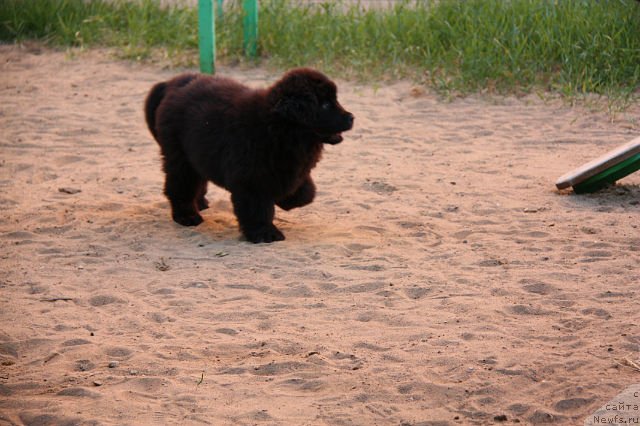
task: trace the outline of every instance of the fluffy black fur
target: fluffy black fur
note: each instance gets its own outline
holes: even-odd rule
[[[241,229],[247,240],[256,243],[284,240],[284,234],[273,225],[275,205],[287,210],[312,203],[315,195],[315,185],[309,173],[319,160],[325,143],[336,144],[342,141],[341,133],[352,128],[354,117],[338,103],[336,85],[321,73],[310,69],[303,68],[290,71],[272,86],[266,89],[254,90],[229,79],[196,74],[183,74],[154,86],[146,99],[145,114],[148,127],[160,146],[166,178],[164,191],[170,202],[174,221],[185,226],[196,226],[203,221],[199,211],[209,207],[205,197],[208,180],[230,191],[234,210]]]

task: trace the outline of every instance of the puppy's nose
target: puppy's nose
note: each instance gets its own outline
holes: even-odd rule
[[[354,125],[353,124],[355,118],[353,114],[349,113],[347,113],[346,121],[350,127]]]

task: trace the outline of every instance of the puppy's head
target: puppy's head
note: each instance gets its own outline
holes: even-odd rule
[[[275,114],[282,118],[305,128],[318,136],[323,143],[336,144],[342,141],[341,133],[351,129],[353,125],[354,116],[340,105],[337,99],[337,89],[335,84],[320,72],[306,68],[299,68],[288,72],[269,90],[269,103]]]

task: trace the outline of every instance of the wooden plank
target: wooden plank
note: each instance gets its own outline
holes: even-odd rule
[[[587,179],[580,183],[573,186],[573,190],[577,194],[594,192],[613,184],[618,180],[640,169],[640,153],[628,159],[623,161],[596,175]]]
[[[640,136],[617,148],[612,150],[597,158],[567,173],[559,178],[556,182],[557,189],[564,189],[573,186],[578,185],[588,179],[599,174],[608,169],[640,153]]]

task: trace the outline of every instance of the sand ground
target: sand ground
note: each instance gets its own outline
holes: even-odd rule
[[[554,190],[555,178],[639,134],[639,104],[616,116],[537,97],[486,99],[474,97],[445,102],[407,82],[362,85],[339,81],[341,102],[356,115],[356,126],[341,145],[328,147],[313,175],[320,191],[313,205],[289,212],[277,211],[277,223],[288,240],[267,246],[241,241],[227,192],[210,186],[211,209],[204,212],[205,224],[191,229],[173,224],[163,194],[159,150],[145,126],[141,106],[151,85],[176,73],[157,67],[119,62],[103,52],[76,54],[4,45],[0,51],[0,424],[137,425],[141,424],[334,425],[582,424],[585,417],[623,389],[640,382],[640,372],[624,364],[640,359],[640,214],[640,172],[621,180],[617,187],[584,197]],[[263,69],[222,68],[220,72],[256,87],[272,83],[279,76]]]

